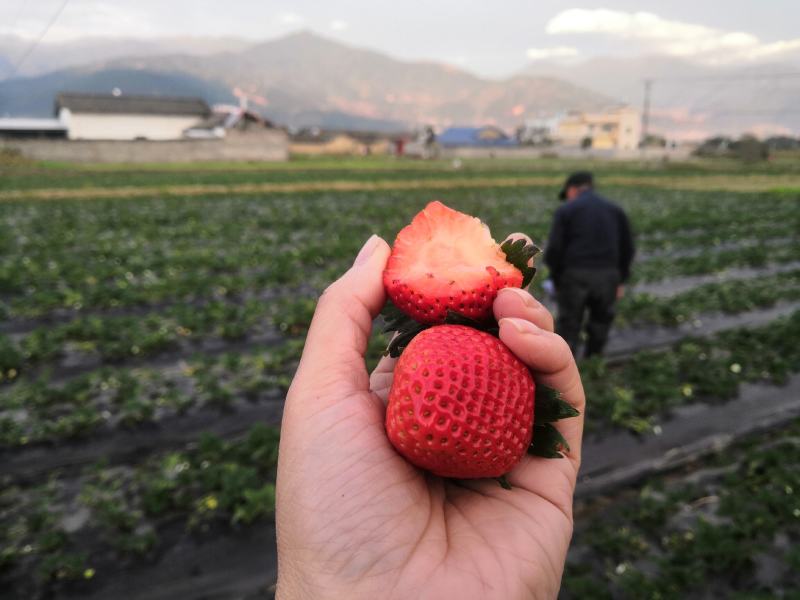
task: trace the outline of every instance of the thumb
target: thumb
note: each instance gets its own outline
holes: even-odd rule
[[[386,302],[382,276],[390,253],[389,245],[380,237],[373,235],[365,243],[351,268],[324,291],[318,302],[308,333],[302,357],[292,387],[313,388],[314,396],[319,397],[325,396],[324,391],[334,387],[337,393],[350,393],[369,389],[369,379],[364,359],[373,321]]]

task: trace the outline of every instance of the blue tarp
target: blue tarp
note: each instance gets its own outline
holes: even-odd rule
[[[437,136],[436,140],[441,146],[448,147],[464,146],[483,147],[501,147],[516,146],[518,141],[507,136],[494,127],[453,127],[446,130]],[[485,135],[489,132],[497,132],[500,137],[482,137],[482,131]]]

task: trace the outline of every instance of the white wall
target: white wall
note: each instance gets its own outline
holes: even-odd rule
[[[642,132],[641,114],[637,111],[625,111],[620,115],[617,148],[624,150],[633,150],[638,148]]]
[[[113,141],[16,139],[0,140],[0,151],[6,148],[20,152],[23,156],[36,160],[66,161],[70,162],[145,163],[220,161],[284,161],[288,159],[288,137],[282,130],[266,129],[260,132],[231,132],[223,139],[147,141]]]
[[[110,114],[76,113],[72,112],[68,118],[68,138],[74,140],[133,140],[139,138],[154,140],[161,140],[182,139],[184,130],[202,120],[198,117],[184,116]]]

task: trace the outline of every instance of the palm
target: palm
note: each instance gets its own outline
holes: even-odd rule
[[[326,563],[338,578],[351,582],[350,592],[363,591],[365,597],[384,597],[388,588],[398,598],[429,596],[433,598],[472,597],[479,591],[478,597],[522,598],[554,596],[561,578],[561,567],[571,534],[571,498],[574,469],[570,461],[527,460],[520,468],[535,487],[515,486],[509,492],[490,480],[455,482],[424,474],[401,458],[389,443],[383,428],[384,404],[391,381],[391,363],[383,361],[372,377],[373,391],[364,390],[307,423],[306,433],[328,432],[318,450],[340,469],[323,471],[313,466],[325,464],[321,461],[309,461],[307,475],[315,483],[314,518],[306,523],[304,538],[307,551]]]

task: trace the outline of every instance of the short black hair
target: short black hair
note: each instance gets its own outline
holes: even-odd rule
[[[578,171],[569,175],[559,193],[559,199],[564,200],[566,199],[568,187],[578,187],[587,186],[592,187],[594,182],[592,173],[588,171]]]

